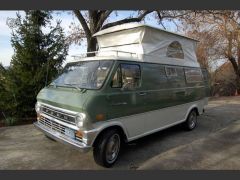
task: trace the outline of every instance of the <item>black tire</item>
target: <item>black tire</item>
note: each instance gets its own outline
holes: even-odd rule
[[[52,141],[56,141],[56,140],[46,135],[44,136],[46,137]]]
[[[189,114],[186,121],[185,121],[183,125],[184,125],[185,130],[190,131],[194,129],[197,125],[197,112],[194,108]]]
[[[119,131],[115,130],[117,129],[112,129],[103,133],[99,138],[95,144],[93,150],[93,154],[95,162],[99,165],[105,167],[109,168],[109,167],[113,166],[113,165],[117,160],[118,159],[121,146],[121,137]],[[107,156],[107,153],[109,153],[109,149],[110,143],[113,143],[114,140],[118,141],[115,148],[114,146],[114,151],[116,147],[116,152],[117,151],[114,155],[114,157],[110,162],[109,158],[109,154]],[[115,146],[114,144],[113,145]]]

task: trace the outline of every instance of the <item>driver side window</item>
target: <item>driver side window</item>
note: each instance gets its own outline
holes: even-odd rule
[[[141,77],[140,67],[139,65],[131,64],[120,64],[120,65],[117,70],[113,78],[112,83],[111,83],[113,88],[122,88],[125,90],[133,90],[140,86],[140,75]]]

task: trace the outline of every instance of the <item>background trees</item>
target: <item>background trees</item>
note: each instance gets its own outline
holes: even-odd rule
[[[8,70],[1,69],[4,80],[2,80],[2,88],[0,96],[6,97],[4,104],[0,104],[0,109],[4,112],[7,117],[14,117],[20,120],[35,116],[34,108],[37,93],[45,86],[47,81],[51,81],[62,67],[61,66],[67,55],[68,47],[65,42],[65,37],[59,21],[54,27],[50,22],[52,18],[51,13],[48,11],[32,10],[34,11],[26,11],[26,17],[21,17],[18,13],[16,19],[9,20],[9,25],[12,30],[12,35],[11,42],[14,49],[14,54],[11,61],[11,64]]]
[[[224,10],[219,11],[215,10],[216,11],[196,11],[183,19],[182,20],[185,27],[185,31],[189,34],[197,37],[200,41],[199,45],[201,46],[199,50],[204,50],[205,53],[202,53],[202,51],[198,51],[198,53],[205,56],[208,63],[214,63],[226,60],[230,62],[233,68],[236,78],[235,84],[237,90],[240,94],[240,25],[239,27],[240,19],[240,11],[236,11]],[[201,35],[205,34],[205,38]],[[193,32],[195,33],[188,33]]]

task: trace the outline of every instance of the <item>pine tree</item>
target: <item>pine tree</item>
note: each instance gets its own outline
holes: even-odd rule
[[[14,21],[14,26],[11,26],[12,32],[11,43],[14,50],[14,54],[12,58],[10,67],[8,71],[8,91],[12,98],[11,105],[11,115],[20,119],[25,118],[34,117],[35,114],[34,109],[37,94],[46,84],[46,79],[49,83],[54,78],[55,78],[62,66],[61,66],[65,59],[68,51],[68,46],[65,42],[65,37],[59,21],[54,28],[51,24],[52,17],[50,11],[32,10],[30,11],[25,11],[26,15],[23,19],[19,13]]]
[[[6,71],[2,64],[0,62],[0,117],[2,117],[2,107],[4,107],[5,99],[4,101],[5,97],[5,94],[6,96],[5,91],[6,93],[4,85],[5,83],[4,84],[5,80],[5,71]]]

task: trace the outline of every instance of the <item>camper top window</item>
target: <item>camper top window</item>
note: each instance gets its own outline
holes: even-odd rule
[[[182,59],[184,59],[184,55],[183,50],[181,44],[177,41],[172,42],[168,47],[167,50],[167,57]]]

